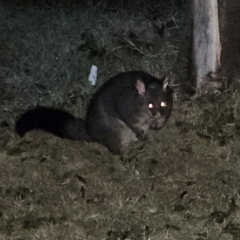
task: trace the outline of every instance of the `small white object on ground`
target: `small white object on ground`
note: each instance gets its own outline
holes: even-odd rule
[[[98,70],[97,66],[93,65],[92,66],[90,71],[89,78],[88,79],[91,84],[91,85],[95,85],[97,80],[97,70]]]

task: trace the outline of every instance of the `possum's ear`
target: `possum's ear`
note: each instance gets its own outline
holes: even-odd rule
[[[137,80],[136,85],[136,89],[137,89],[139,94],[142,95],[145,93],[145,85],[141,80]]]
[[[165,77],[161,79],[163,82],[163,90],[166,91],[166,89],[168,86],[170,82],[170,81],[169,77]]]

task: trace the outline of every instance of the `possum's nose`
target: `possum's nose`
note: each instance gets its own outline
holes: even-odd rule
[[[164,126],[166,122],[166,118],[165,116],[160,114],[159,112],[153,121],[152,121],[150,125],[150,129],[154,130],[158,130]]]
[[[161,129],[160,128],[160,127],[157,121],[155,121],[150,124],[150,129],[155,130]]]

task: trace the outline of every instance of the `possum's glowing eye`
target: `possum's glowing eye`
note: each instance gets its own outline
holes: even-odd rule
[[[165,108],[167,106],[166,102],[161,102],[161,107]]]
[[[154,107],[155,106],[151,103],[149,103],[148,106],[149,109],[153,109]]]

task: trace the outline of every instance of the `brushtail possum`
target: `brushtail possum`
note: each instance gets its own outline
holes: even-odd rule
[[[63,138],[68,138],[73,140],[90,141],[95,141],[105,146],[112,152],[118,154],[122,154],[132,142],[139,140],[141,141],[145,140],[150,129],[157,130],[164,126],[168,119],[171,112],[173,103],[172,92],[167,79],[158,79],[146,73],[138,71],[132,71],[119,74],[113,77],[100,87],[100,88],[93,96],[87,109],[86,120],[76,118],[64,110],[41,107],[37,107],[24,113],[16,122],[16,132],[22,137],[29,131],[36,129],[40,129]]]

